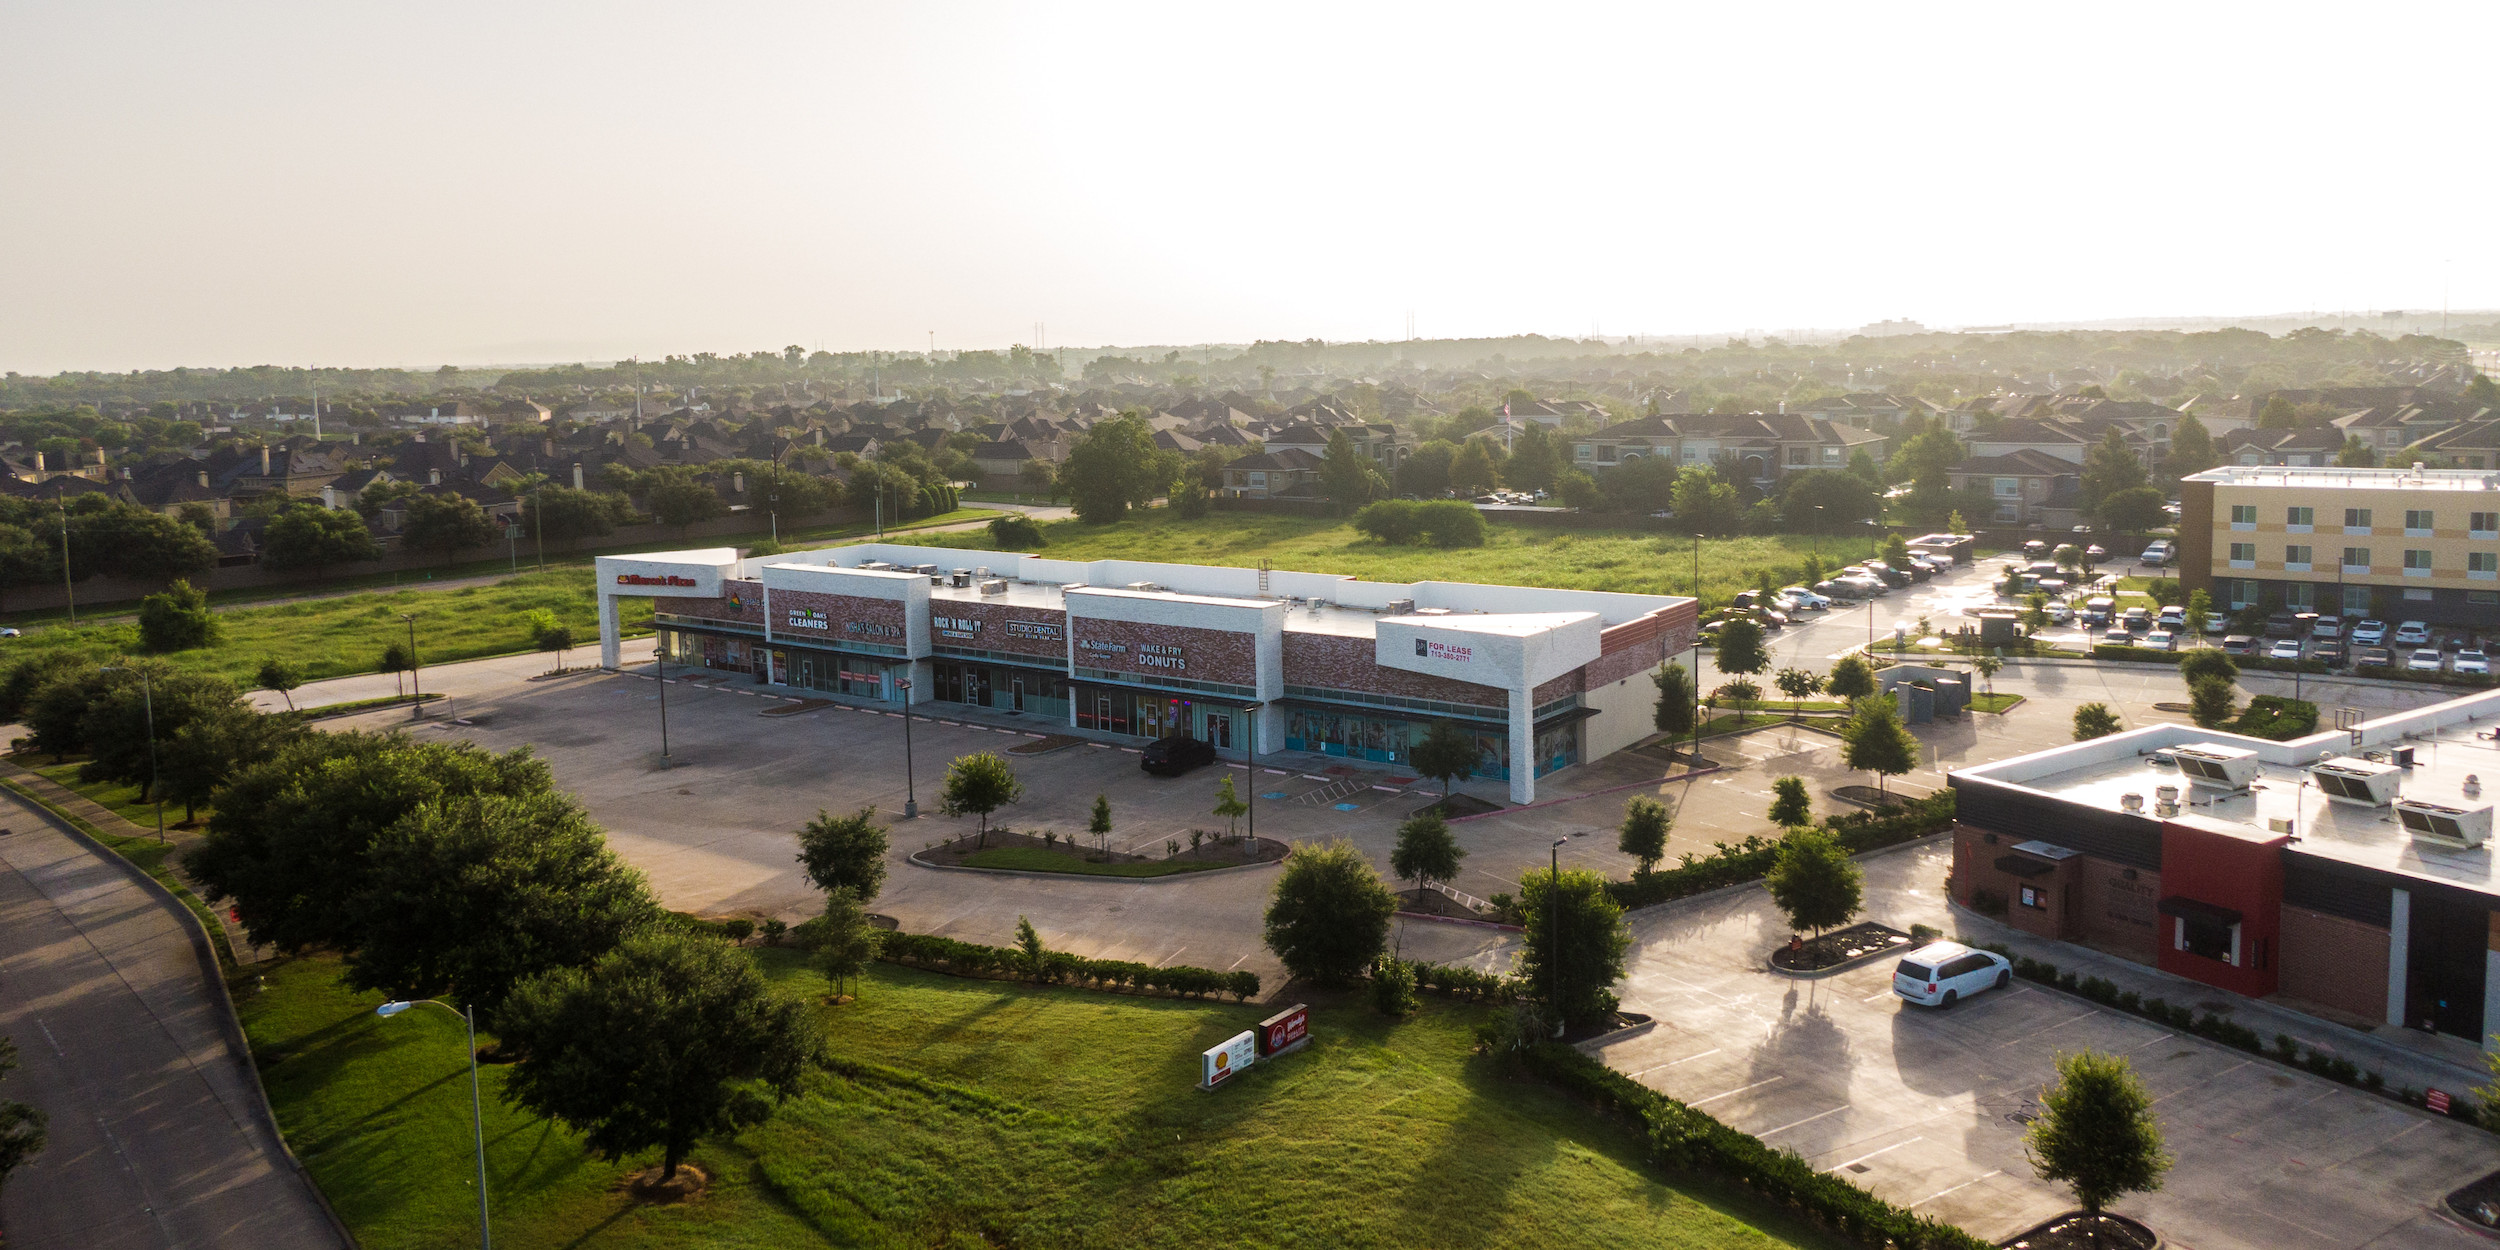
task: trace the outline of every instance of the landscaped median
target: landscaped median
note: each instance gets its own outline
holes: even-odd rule
[[[1769,873],[1779,854],[1779,842],[1756,835],[1737,843],[1718,843],[1716,853],[1704,858],[1687,853],[1679,865],[1607,883],[1608,894],[1625,909],[1654,905],[1760,879]],[[1832,837],[1851,853],[1863,853],[1911,842],[1950,829],[1955,816],[1954,792],[1947,788],[1925,798],[1906,801],[1889,813],[1853,812],[1831,817],[1823,823]]]
[[[908,857],[913,864],[929,867],[1152,880],[1197,872],[1277,864],[1291,848],[1278,840],[1262,838],[1250,843],[1223,837],[1208,838],[1198,830],[1185,848],[1177,837],[1167,842],[1163,858],[1083,847],[1073,838],[1051,834],[1046,837],[994,829],[978,840],[972,834],[932,845]]]

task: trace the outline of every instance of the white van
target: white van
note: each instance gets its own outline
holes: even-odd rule
[[[2012,978],[2010,961],[1996,954],[1949,941],[1938,941],[1906,955],[1897,967],[1893,985],[1896,995],[1915,1004],[1944,1007],[1986,990],[2005,988]]]

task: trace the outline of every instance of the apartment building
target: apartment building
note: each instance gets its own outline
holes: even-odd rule
[[[2265,607],[2488,628],[2500,625],[2500,473],[2447,470],[2314,468],[2234,465],[2182,478],[2179,576],[2190,589],[2207,589],[2218,608]]]

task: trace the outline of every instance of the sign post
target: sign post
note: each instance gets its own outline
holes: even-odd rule
[[[1198,1087],[1203,1090],[1210,1090],[1226,1082],[1240,1071],[1252,1065],[1257,1059],[1256,1034],[1246,1030],[1202,1053],[1202,1080]]]

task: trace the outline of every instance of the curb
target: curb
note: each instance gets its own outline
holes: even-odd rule
[[[1769,957],[1764,960],[1772,973],[1795,980],[1819,980],[1857,969],[1906,949],[1916,949],[1912,946],[1890,947],[1871,951],[1856,958],[1827,968],[1809,971],[1794,971],[1781,968]]]
[[[1738,892],[1762,888],[1764,878],[1757,877],[1707,891],[1627,909],[1625,915],[1631,916],[1659,908],[1671,907],[1711,900]],[[1929,844],[1952,836],[1953,830],[1949,828],[1937,833],[1851,856],[1854,861],[1923,847]]]
[[[1573,795],[1461,817],[1450,818],[1447,823],[1454,824],[1543,808],[1646,786],[1652,787],[1668,783],[1685,781],[1723,771],[1728,766],[1715,764],[1705,768],[1692,770],[1678,776],[1630,782]]]
[[[346,1247],[361,1246],[294,1151],[277,1121],[210,938],[196,914],[162,884],[127,859],[91,838],[64,814],[27,787],[10,786],[11,792],[34,807],[45,819],[85,849],[136,882],[154,903],[175,915],[188,937],[204,981],[213,990],[218,1022],[254,1094],[252,1107],[302,1184],[311,1193]]]

